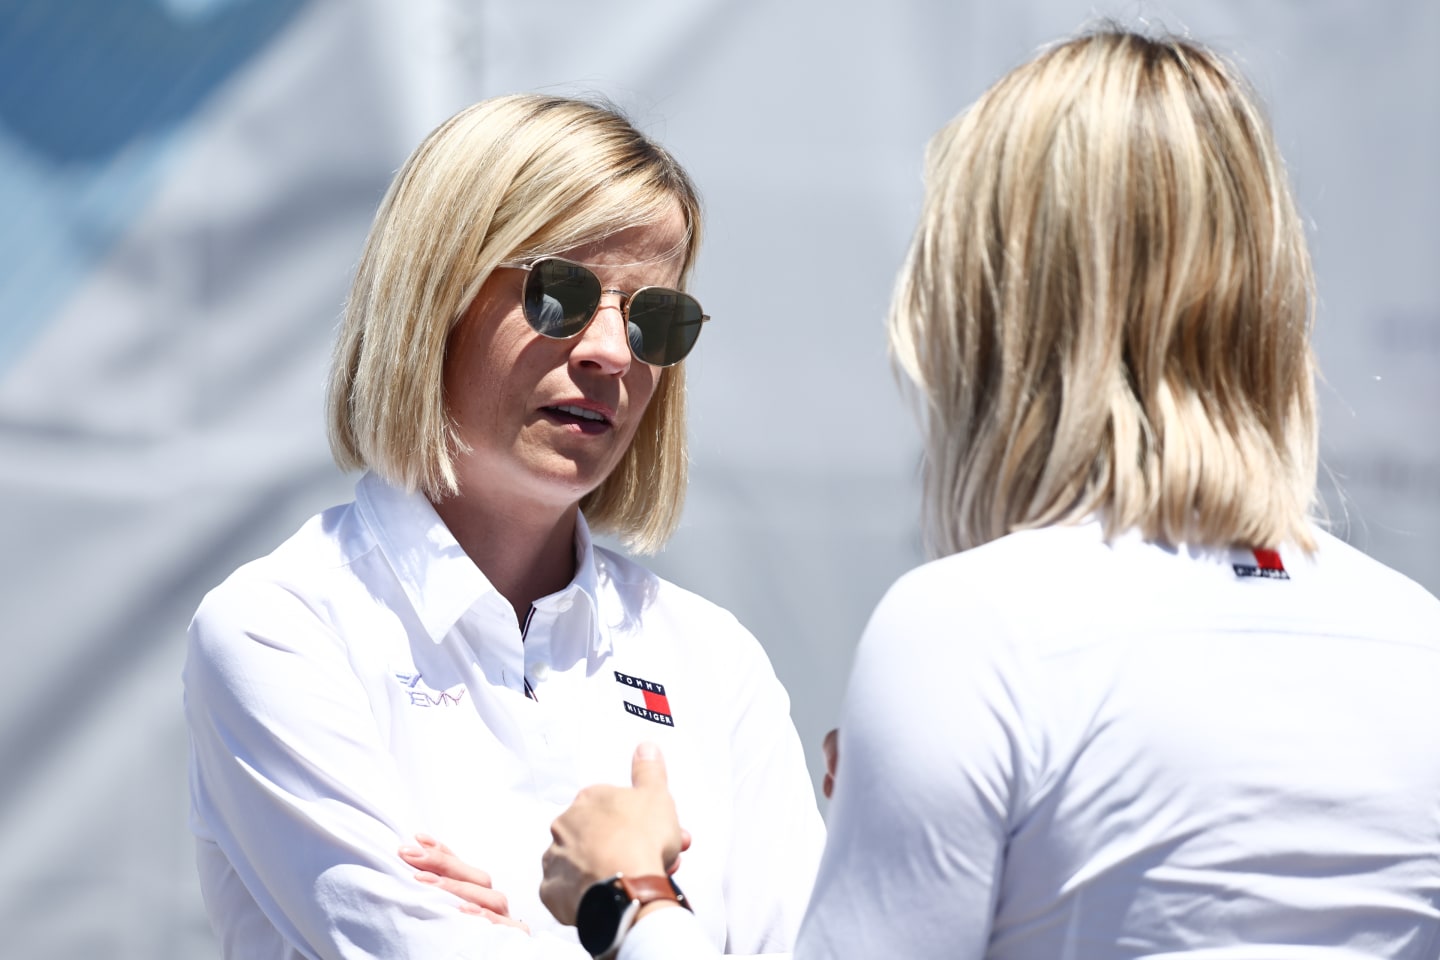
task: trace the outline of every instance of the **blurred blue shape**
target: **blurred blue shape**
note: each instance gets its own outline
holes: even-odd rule
[[[24,347],[112,245],[161,179],[163,163],[188,118],[229,78],[269,44],[309,0],[0,0],[0,209],[6,213],[0,221],[0,376],[18,358]]]

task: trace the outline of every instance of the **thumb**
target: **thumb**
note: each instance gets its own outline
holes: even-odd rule
[[[668,781],[664,760],[657,746],[653,743],[645,742],[638,745],[632,760],[632,787],[641,788],[666,790]]]

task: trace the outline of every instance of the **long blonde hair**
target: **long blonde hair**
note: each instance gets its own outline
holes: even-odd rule
[[[444,404],[443,371],[447,339],[492,270],[501,262],[565,251],[633,226],[662,221],[679,202],[688,230],[682,261],[681,286],[691,271],[699,245],[701,214],[697,191],[679,163],[608,105],[556,97],[517,95],[482,101],[451,117],[421,143],[400,170],[378,210],[357,271],[336,348],[328,393],[328,427],[333,456],[342,469],[371,469],[393,483],[439,500],[459,492],[454,457],[464,452]],[[629,449],[606,480],[580,502],[594,530],[615,533],[640,553],[658,549],[678,525],[687,482],[684,363],[665,369]]]
[[[932,140],[923,215],[895,293],[888,325],[892,354],[924,398],[927,529],[939,554],[966,549],[1019,530],[1100,517],[1109,536],[1131,528],[1164,543],[1314,547],[1308,515],[1315,501],[1317,430],[1310,337],[1314,283],[1305,237],[1268,124],[1240,74],[1216,55],[1191,42],[1108,29],[1053,46],[1004,77]]]

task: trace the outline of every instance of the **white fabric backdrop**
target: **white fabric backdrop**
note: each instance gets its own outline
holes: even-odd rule
[[[1187,31],[1236,55],[1269,102],[1311,231],[1319,275],[1325,457],[1345,492],[1328,494],[1342,534],[1432,589],[1440,584],[1440,75],[1440,8],[1433,1],[1272,3],[1224,0],[1103,5],[1067,0],[872,3],[636,0],[604,6],[569,0],[72,0],[14,0],[0,7],[0,337],[0,639],[10,670],[0,706],[0,921],[6,957],[210,958],[217,954],[196,893],[188,832],[179,679],[185,623],[202,593],[238,564],[269,549],[312,513],[348,497],[351,483],[328,463],[320,400],[332,329],[371,214],[393,170],[430,127],[469,101],[517,89],[606,94],[679,155],[702,187],[710,223],[695,290],[715,319],[691,363],[694,477],[683,528],[656,568],[733,609],[763,640],[789,690],[814,769],[864,619],[891,579],[918,561],[916,432],[887,367],[880,321],[919,205],[921,152],[928,136],[1007,68],[1099,12]],[[897,692],[924,663],[894,664]]]

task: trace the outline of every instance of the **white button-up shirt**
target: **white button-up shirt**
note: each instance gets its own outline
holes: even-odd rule
[[[549,824],[590,782],[628,783],[632,750],[645,739],[661,746],[681,821],[695,838],[678,874],[711,943],[734,954],[782,953],[791,947],[823,843],[823,831],[785,694],[759,644],[729,613],[592,542],[582,518],[577,525],[577,574],[568,588],[537,601],[522,633],[511,607],[466,555],[427,501],[367,474],[357,486],[356,500],[314,518],[275,552],[238,570],[204,599],[192,624],[184,681],[191,750],[192,825],[206,906],[227,958],[366,957],[585,958],[572,929],[559,926],[539,902],[540,856],[549,842]],[[460,912],[456,898],[420,883],[395,851],[418,831],[432,834],[489,874],[533,936]]]

